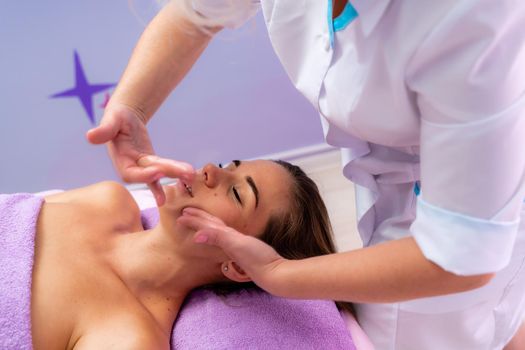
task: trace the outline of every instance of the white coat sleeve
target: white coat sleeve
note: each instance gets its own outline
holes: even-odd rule
[[[413,236],[426,257],[446,270],[459,275],[471,275],[499,271],[509,262],[517,232],[525,193],[525,25],[525,5],[507,6],[498,2],[485,1],[474,8],[458,5],[425,39],[412,58],[406,73],[408,88],[413,91],[416,104],[421,116],[420,160],[421,164],[421,194],[418,198],[416,218],[410,229]]]
[[[210,19],[227,28],[234,29],[241,27],[244,24],[256,14],[260,8],[260,0],[191,0],[193,9],[206,18]]]

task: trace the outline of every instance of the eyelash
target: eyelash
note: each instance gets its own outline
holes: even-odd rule
[[[238,202],[242,205],[242,202],[239,194],[236,188],[234,187],[232,187],[233,192]]]
[[[236,188],[234,187],[232,187],[232,190],[238,202],[242,205],[242,201],[238,192]],[[239,166],[240,162],[241,161],[235,160],[231,161],[237,166]],[[218,163],[218,167],[222,169],[223,167],[222,163]]]
[[[232,160],[232,164],[233,162],[235,166],[238,167],[240,164],[241,163],[240,160]],[[218,163],[218,167],[222,169],[223,168],[223,164],[222,163]]]

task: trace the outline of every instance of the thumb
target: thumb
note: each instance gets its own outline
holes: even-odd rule
[[[158,207],[160,207],[164,205],[166,200],[166,196],[162,187],[159,181],[158,180],[148,184],[148,186],[153,194],[156,201]]]
[[[107,142],[113,139],[117,135],[119,131],[119,127],[118,123],[114,121],[106,122],[102,121],[102,123],[97,127],[91,129],[86,133],[86,137],[89,142],[93,144],[102,144]]]

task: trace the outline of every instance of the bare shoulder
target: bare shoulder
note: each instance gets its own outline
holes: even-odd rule
[[[130,329],[129,331],[123,332],[109,332],[106,334],[94,334],[90,336],[81,337],[72,348],[75,350],[90,350],[94,349],[107,350],[118,350],[122,349],[131,350],[140,350],[149,349],[170,350],[169,341],[158,336],[138,329]]]
[[[72,222],[78,222],[79,218],[84,218],[91,221],[93,217],[97,217],[97,222],[105,222],[109,223],[113,226],[117,225],[121,229],[128,229],[132,226],[136,228],[140,226],[140,210],[131,193],[122,185],[117,182],[111,181],[105,181],[88,186],[55,194],[45,197],[44,213],[56,212],[62,223],[69,216]],[[55,223],[59,219],[55,216]]]
[[[124,196],[124,191],[128,192],[125,187],[119,183],[114,181],[104,181],[84,187],[83,187],[62,192],[49,195],[44,197],[47,203],[64,203],[88,201],[93,196],[97,196],[112,195],[116,194],[120,196]]]
[[[111,317],[105,317],[98,319],[88,327],[89,331],[71,340],[74,342],[73,346],[68,346],[68,349],[80,350],[95,349],[107,350],[112,349],[140,350],[147,349],[170,349],[170,342],[169,335],[164,334],[157,325],[146,317],[141,317],[131,309],[127,309],[125,313],[117,312],[113,312]]]
[[[45,197],[46,203],[83,203],[92,204],[105,207],[119,205],[126,205],[135,204],[133,198],[127,189],[120,183],[113,181],[104,181],[88,186],[50,195]]]

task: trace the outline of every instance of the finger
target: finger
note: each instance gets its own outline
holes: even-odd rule
[[[132,183],[152,183],[161,179],[164,175],[160,169],[153,167],[144,168],[137,166],[130,166],[123,169],[120,174],[122,178],[125,182]]]
[[[234,249],[235,246],[241,247],[243,243],[235,242],[239,239],[233,235],[229,238],[225,234],[226,238],[217,238],[222,236],[223,231],[214,229],[205,229],[203,230],[199,230],[194,236],[193,241],[198,244],[205,244],[221,248],[224,253],[231,259],[237,262],[237,263],[242,269],[246,271],[243,262],[244,261],[243,257],[244,253],[242,249]]]
[[[137,162],[138,165],[144,167],[154,166],[160,169],[166,177],[177,178],[181,178],[188,182],[192,183],[195,172],[194,168],[188,163],[173,160],[159,157],[155,155],[148,155],[140,158]]]
[[[152,192],[155,198],[158,207],[162,207],[165,203],[166,197],[163,189],[159,181],[155,181],[151,183],[148,183],[148,186]]]
[[[234,230],[228,230],[213,228],[205,228],[198,230],[194,236],[193,241],[197,243],[215,246],[220,248],[230,257],[239,263],[244,269],[246,258],[251,250],[250,247],[250,243],[249,239],[253,237],[246,236]]]
[[[91,129],[86,133],[86,137],[90,143],[95,144],[102,144],[114,139],[117,134],[118,134],[120,125],[116,121],[105,122],[102,120],[101,124],[97,127]]]
[[[187,215],[197,217],[218,223],[224,225],[223,221],[217,217],[212,215],[205,211],[201,209],[190,207],[188,207],[183,210],[183,215]]]
[[[176,178],[180,178],[189,183],[193,182],[195,171],[192,166],[188,163],[166,159],[164,158],[159,158],[151,164],[155,166],[162,170],[166,177]]]
[[[203,227],[197,231],[194,237],[194,241],[197,243],[205,243],[209,245],[213,245],[221,248],[227,252],[235,251],[234,247],[240,247],[247,236],[244,235],[232,229],[228,229],[209,227]]]
[[[219,226],[215,223],[198,217],[192,216],[184,215],[177,218],[177,223],[188,228],[192,230],[197,231],[205,229],[210,229],[212,228],[217,229],[222,226]],[[223,229],[225,228],[224,224],[223,226],[222,224]]]

